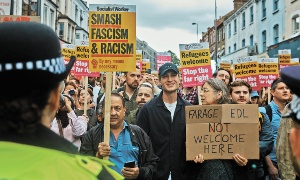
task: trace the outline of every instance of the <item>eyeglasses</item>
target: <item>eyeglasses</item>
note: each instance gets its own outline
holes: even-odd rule
[[[215,90],[203,89],[201,89],[201,92],[205,93],[212,92],[217,92]]]
[[[223,74],[222,74],[217,75],[221,78],[225,77],[225,79],[230,79],[230,76]]]

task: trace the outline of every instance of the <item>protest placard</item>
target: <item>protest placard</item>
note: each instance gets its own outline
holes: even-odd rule
[[[182,74],[182,81],[183,87],[187,87],[200,86],[207,80],[212,77],[212,73],[210,55],[208,44],[209,43],[205,42],[204,43],[182,44],[179,45],[180,53],[181,70]]]
[[[90,71],[102,71],[106,72],[123,71],[136,71],[136,6],[132,5],[99,4],[90,4],[89,9],[90,9],[89,14],[89,35],[90,57]]]
[[[233,70],[235,77],[236,80],[243,80],[249,83],[253,90],[259,90],[260,88],[258,76],[258,70],[257,57],[255,56],[249,56],[245,57],[241,57],[233,60],[234,70]]]
[[[278,50],[278,56],[279,66],[279,70],[281,70],[283,68],[287,67],[291,65],[291,51],[290,49],[286,49],[284,50]]]
[[[77,47],[73,44],[62,44],[62,54],[64,61],[65,64],[68,64],[70,60],[71,55],[72,56],[76,56],[76,52],[75,47]],[[70,72],[71,73],[73,73],[74,75],[75,67],[73,66]]]
[[[90,72],[89,67],[89,46],[76,46],[75,50],[76,56],[76,61],[74,65],[74,75],[77,76],[84,76],[95,77],[99,77],[99,72]]]
[[[172,60],[171,53],[167,52],[157,52],[156,55],[156,62],[157,66],[155,67],[157,67],[157,71],[159,71],[159,68],[164,64],[168,62],[171,62]]]
[[[22,21],[23,22],[39,22],[40,24],[41,20],[40,16],[28,16],[12,15],[0,15],[0,22],[11,22],[15,21],[18,22]]]
[[[150,59],[142,59],[142,66],[141,73],[144,74],[145,74],[146,70],[149,69],[150,69]]]
[[[136,50],[136,66],[138,66],[141,71],[142,69],[142,50]]]
[[[232,156],[238,153],[242,156],[248,159],[259,159],[259,141],[258,106],[247,104],[243,105],[239,104],[226,104],[222,105],[213,105],[191,106],[185,106],[186,120],[186,160],[194,160],[198,154],[202,154],[205,160],[214,159],[232,159]]]
[[[258,65],[258,75],[259,83],[261,87],[271,87],[272,82],[279,77],[278,64],[278,58],[259,58],[257,59]]]

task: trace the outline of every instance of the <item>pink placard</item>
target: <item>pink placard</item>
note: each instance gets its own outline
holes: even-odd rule
[[[89,60],[77,60],[74,65],[73,67],[74,69],[74,75],[77,76],[84,76],[95,77],[99,77],[99,72],[90,72],[88,66],[89,68]]]
[[[244,76],[236,78],[236,80],[243,80],[247,82],[252,88],[252,90],[258,90],[256,91],[260,90],[260,86],[261,87],[259,83],[259,75],[252,75],[250,76]]]
[[[212,70],[210,65],[206,66],[198,66],[192,67],[182,68],[182,81],[183,87],[187,87],[200,86],[207,80],[210,78],[212,78]]]

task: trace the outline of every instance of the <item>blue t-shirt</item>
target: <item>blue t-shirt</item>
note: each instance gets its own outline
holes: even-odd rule
[[[270,121],[272,118],[271,125],[273,132],[274,142],[274,146],[272,151],[269,156],[272,161],[277,163],[276,152],[276,142],[278,129],[280,124],[281,116],[282,116],[279,109],[278,105],[275,104],[274,101],[271,101],[269,104],[272,110],[272,117],[269,117]],[[265,107],[259,107],[259,111],[265,114],[266,114],[266,110]]]
[[[115,139],[114,135],[111,131],[110,134],[110,146],[111,150],[109,158],[109,160],[115,164],[115,166],[111,167],[111,168],[115,170],[119,173],[121,174],[121,171],[124,166],[124,163],[130,161],[135,161],[137,166],[138,166],[139,147],[135,146],[133,146],[131,141],[129,128],[127,123],[124,120],[124,126],[123,130],[119,133],[118,139]]]

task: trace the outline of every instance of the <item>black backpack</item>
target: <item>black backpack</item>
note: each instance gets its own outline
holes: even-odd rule
[[[266,109],[266,113],[268,116],[270,120],[271,123],[272,121],[272,110],[270,105],[269,104],[263,107]]]

